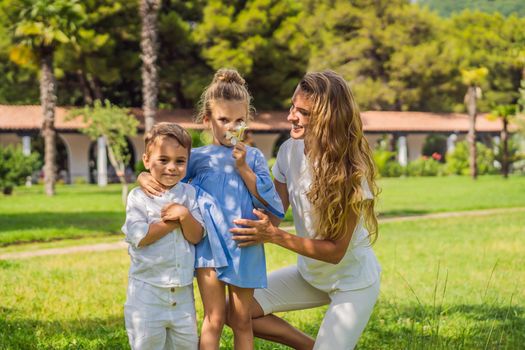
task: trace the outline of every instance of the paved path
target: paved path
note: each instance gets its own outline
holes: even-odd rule
[[[86,252],[96,252],[123,249],[127,248],[127,243],[120,241],[119,242],[109,243],[104,243],[67,247],[47,249],[43,249],[34,251],[18,252],[0,254],[0,260],[4,260],[21,259],[42,256],[59,255]],[[380,223],[408,221],[413,221],[427,219],[458,217],[471,216],[483,216],[501,213],[521,212],[525,212],[525,207],[521,207],[517,208],[504,208],[468,211],[438,213],[418,215],[392,217],[379,219]],[[286,231],[294,230],[294,226],[286,226],[281,228]]]

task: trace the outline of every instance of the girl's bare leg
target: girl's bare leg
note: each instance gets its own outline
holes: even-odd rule
[[[252,319],[250,309],[253,299],[253,289],[249,288],[242,288],[231,285],[229,285],[229,293],[228,316],[228,322],[234,334],[234,350],[249,350],[253,349],[253,342]]]
[[[199,350],[215,350],[219,349],[220,338],[225,321],[226,304],[225,295],[225,287],[224,283],[217,279],[216,271],[212,268],[197,268],[197,277],[198,285],[204,308],[204,317],[201,332]]]
[[[253,334],[256,337],[286,345],[294,349],[301,350],[312,350],[315,342],[313,338],[297,329],[284,320],[272,314],[271,314],[265,316],[261,307],[254,298],[251,307]]]

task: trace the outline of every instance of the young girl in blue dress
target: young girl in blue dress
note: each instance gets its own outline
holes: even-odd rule
[[[213,144],[192,149],[186,180],[213,196],[222,211],[224,216],[215,218],[214,224],[219,235],[209,234],[196,246],[196,274],[204,308],[204,318],[201,332],[200,349],[218,349],[222,329],[227,317],[234,334],[235,349],[253,349],[253,338],[250,309],[255,288],[267,288],[266,265],[263,244],[240,248],[229,231],[234,225],[233,220],[243,217],[257,218],[253,213],[253,208],[263,208],[276,221],[284,216],[282,204],[276,192],[263,154],[256,148],[247,146],[231,135],[250,119],[251,99],[244,80],[237,71],[229,69],[220,69],[216,73],[212,82],[202,94],[197,121],[203,123],[210,130],[213,137]],[[154,186],[152,177],[142,175],[139,181],[146,191]],[[226,311],[225,285],[227,286],[229,303]]]

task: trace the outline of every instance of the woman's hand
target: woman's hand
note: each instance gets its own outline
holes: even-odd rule
[[[137,182],[146,195],[152,198],[155,196],[160,196],[166,191],[166,187],[162,184],[156,181],[150,173],[146,172],[141,172],[137,178]]]
[[[236,168],[240,168],[247,164],[246,163],[246,147],[244,143],[240,142],[238,142],[234,147],[232,153],[233,158],[236,160]]]
[[[270,221],[269,216],[254,208],[253,212],[260,220],[238,219],[234,220],[235,225],[248,226],[243,228],[239,227],[230,229],[233,234],[232,240],[238,241],[238,246],[243,247],[272,242],[278,230]]]

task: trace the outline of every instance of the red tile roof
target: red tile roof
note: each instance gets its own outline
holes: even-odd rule
[[[406,112],[384,111],[367,111],[361,113],[365,132],[468,132],[468,115],[455,113]],[[42,121],[42,112],[40,106],[28,105],[21,106],[7,105],[0,105],[0,131],[14,130],[34,130],[40,128]],[[254,120],[250,124],[250,129],[256,131],[276,131],[289,130],[290,126],[286,119],[287,111],[263,111],[258,113]],[[157,121],[169,121],[178,123],[185,128],[194,129],[202,129],[203,125],[192,122],[193,111],[188,109],[177,109],[175,110],[160,110],[157,117]],[[69,121],[64,120],[68,109],[64,107],[56,107],[55,125],[58,130],[74,130],[84,126],[80,118]],[[483,115],[477,118],[476,130],[482,132],[499,132],[503,126],[500,120],[490,121]],[[140,120],[140,128],[144,128],[144,120],[141,109],[133,108],[132,112]]]

